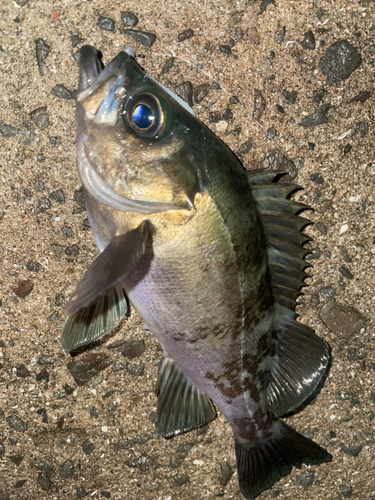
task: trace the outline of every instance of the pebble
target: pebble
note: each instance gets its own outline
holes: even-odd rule
[[[81,188],[77,190],[74,191],[74,199],[79,206],[84,209],[86,208],[85,206],[85,202],[83,188],[81,185]]]
[[[98,418],[100,413],[100,410],[96,408],[92,408],[90,411],[90,416],[93,418]]]
[[[315,223],[315,226],[320,233],[324,235],[327,235],[327,228],[325,224],[323,222],[319,221]]]
[[[134,363],[128,362],[126,364],[126,371],[132,375],[135,376],[143,376],[144,374],[144,365],[142,364],[139,365]]]
[[[82,386],[98,375],[99,373],[108,367],[112,364],[112,360],[106,355],[102,353],[95,353],[91,352],[80,358],[72,361],[67,364],[67,368],[73,377],[75,382],[78,386]]]
[[[295,179],[297,175],[297,170],[293,162],[277,149],[272,149],[267,151],[262,161],[262,167],[270,170],[274,170],[287,173],[289,175],[284,175],[279,181],[283,183],[288,183]]]
[[[310,98],[311,101],[313,102],[320,103],[323,99],[327,92],[324,88],[322,89],[314,90]]]
[[[255,89],[254,94],[254,107],[252,115],[255,120],[259,120],[263,113],[264,113],[266,106],[266,100],[259,89]]]
[[[80,37],[79,35],[75,34],[76,35],[71,35],[71,43],[73,48],[77,47],[79,45],[85,41],[85,38]]]
[[[135,459],[125,461],[125,464],[129,467],[135,468],[139,468],[142,471],[146,471],[146,470],[151,468],[156,465],[156,460],[152,457],[144,453],[141,456]]]
[[[35,40],[37,62],[40,74],[43,74],[43,68],[45,59],[47,58],[50,52],[51,48],[42,38],[38,38],[40,39]]]
[[[282,114],[284,113],[284,110],[282,106],[278,104],[276,104],[275,107],[278,112]]]
[[[341,266],[339,269],[339,272],[346,278],[350,280],[354,279],[353,278],[353,276],[349,269],[348,270],[345,266]]]
[[[358,123],[357,129],[361,136],[363,137],[367,134],[369,126],[368,125],[367,121],[362,121]]]
[[[162,70],[161,71],[160,76],[164,74],[168,73],[173,66],[175,59],[176,58],[172,57],[168,59],[163,66]]]
[[[190,478],[189,478],[188,474],[182,472],[177,474],[173,477],[173,482],[175,486],[181,486],[186,483],[189,482]]]
[[[315,143],[309,142],[308,141],[308,146],[310,150],[314,150],[316,145]]]
[[[113,32],[115,31],[115,22],[113,19],[101,16],[100,16],[98,21],[97,26],[103,30]]]
[[[49,127],[49,115],[47,112],[47,106],[43,106],[34,110],[29,114],[32,121],[42,130],[43,130]]]
[[[126,341],[123,345],[121,350],[121,354],[125,357],[131,360],[141,355],[145,350],[145,344],[144,340],[136,341],[138,340],[133,340],[131,341]]]
[[[17,489],[21,488],[26,484],[27,480],[21,480],[17,481],[14,485],[14,488]]]
[[[89,439],[88,439],[84,441],[82,445],[82,451],[87,455],[91,454],[92,453],[94,449],[94,445],[91,443]]]
[[[111,498],[111,496],[110,492],[106,491],[101,491],[100,495],[105,498]]]
[[[330,46],[322,57],[319,62],[319,69],[323,75],[327,76],[326,83],[330,85],[337,83],[346,79],[350,76],[352,72],[360,66],[362,59],[361,55],[355,47],[346,40],[339,40]]]
[[[314,173],[309,176],[309,179],[317,184],[323,184],[324,181],[322,175],[319,173]]]
[[[281,44],[284,40],[284,39],[286,32],[286,28],[284,25],[282,29],[277,31],[274,35],[274,41],[279,44]]]
[[[124,25],[128,27],[134,27],[138,24],[139,20],[139,19],[136,15],[129,11],[125,11],[121,12],[121,18],[123,22]]]
[[[42,418],[42,423],[48,423],[48,417],[45,409],[41,408],[42,409],[37,410],[37,414],[39,414]]]
[[[59,99],[70,100],[72,99],[72,92],[63,85],[61,84],[57,84],[51,91],[52,94]]]
[[[181,464],[181,460],[177,457],[172,457],[169,464],[171,468],[178,468]]]
[[[45,188],[45,184],[42,180],[38,178],[33,182],[33,186],[36,191],[41,193],[44,192]]]
[[[88,493],[83,486],[81,486],[77,488],[76,493],[76,497],[79,498],[83,498],[87,496],[88,494]]]
[[[225,461],[220,463],[221,475],[220,479],[220,483],[223,488],[228,484],[233,474],[233,470],[231,466],[228,462]]]
[[[182,42],[193,37],[194,36],[194,32],[193,30],[189,28],[178,34],[178,42]]]
[[[67,302],[64,295],[60,293],[59,293],[55,295],[55,299],[54,302],[57,307],[61,307],[65,305],[66,305]],[[53,363],[54,359],[52,362]],[[49,364],[48,362],[47,364]],[[54,358],[55,360],[55,357]]]
[[[212,123],[218,123],[221,119],[221,115],[220,111],[214,111],[209,113],[209,122]]]
[[[302,42],[300,42],[300,44],[304,50],[315,50],[316,46],[315,37],[312,31],[310,29],[309,31],[305,33]]]
[[[157,37],[154,33],[129,29],[120,29],[121,33],[131,37],[138,43],[145,46],[149,48],[154,44],[157,39]]]
[[[58,203],[61,204],[65,203],[65,196],[61,188],[49,194],[49,198]]]
[[[327,328],[343,339],[348,339],[366,325],[366,320],[362,314],[356,309],[354,307],[347,304],[342,304],[335,301],[334,299],[325,304],[320,312],[320,318]]]
[[[271,128],[267,129],[266,136],[268,140],[272,140],[276,137],[277,133],[277,131],[275,127],[269,127]]]
[[[225,44],[223,45],[219,45],[219,51],[227,55],[230,55],[232,51],[232,49],[230,45],[229,44]]]
[[[16,376],[22,378],[26,378],[30,376],[30,373],[25,364],[20,364],[15,370],[15,372]]]
[[[42,457],[43,458],[38,458],[34,460],[30,463],[30,466],[40,471],[52,471],[53,469],[53,465],[51,461],[49,459]]]
[[[120,449],[129,449],[131,448],[133,444],[131,440],[127,439],[119,439],[117,444],[117,448]]]
[[[304,118],[300,121],[299,125],[304,127],[307,128],[311,128],[324,124],[328,122],[327,116],[326,115],[331,106],[331,104],[329,103],[324,105],[319,108],[312,114]]]
[[[369,91],[363,91],[359,94],[357,95],[348,102],[350,103],[355,102],[359,102],[363,103],[367,101],[370,97],[371,96],[371,92]]]
[[[258,15],[260,15],[264,13],[269,5],[271,4],[275,4],[275,0],[262,0],[260,4],[260,9]]]
[[[297,482],[304,488],[307,488],[312,485],[315,477],[315,473],[312,471],[306,471],[296,477]]]
[[[74,464],[71,460],[67,459],[61,466],[59,474],[61,478],[66,479],[73,477],[74,473]]]
[[[1,442],[0,445],[0,457],[2,457],[5,453],[5,448],[3,444]]]
[[[73,236],[73,232],[71,227],[67,226],[64,226],[61,230],[64,236],[68,238],[72,237]]]
[[[227,108],[224,112],[223,115],[223,119],[228,121],[229,120],[233,118],[233,114],[230,108],[228,106]]]
[[[340,491],[341,495],[345,498],[350,498],[352,496],[353,490],[350,486],[343,486]]]
[[[45,492],[46,491],[50,490],[52,484],[51,483],[51,473],[49,472],[40,472],[38,476],[38,483],[42,488]]]
[[[144,444],[151,439],[151,436],[147,435],[137,434],[136,436],[135,443],[138,445],[142,445]]]
[[[310,253],[306,255],[305,260],[313,260],[318,259],[321,257],[322,253],[320,249],[321,248],[315,247],[310,249]]]
[[[54,311],[52,314],[47,317],[47,320],[51,322],[54,321],[56,321],[59,317],[59,313],[58,311]]]
[[[248,34],[248,39],[249,43],[253,45],[258,46],[261,44],[261,37],[258,31],[255,27],[253,27],[249,29]]]
[[[185,81],[175,87],[175,93],[182,99],[191,107],[193,106],[193,86],[191,82],[189,81]]]
[[[282,92],[283,95],[286,100],[289,104],[295,104],[297,99],[297,92],[295,91],[289,91],[284,89]]]
[[[0,120],[0,132],[2,136],[8,138],[22,133],[21,130],[13,126],[6,124],[3,123],[1,119]]]
[[[30,294],[33,289],[33,283],[29,280],[22,280],[18,283],[17,287],[13,288],[13,293],[19,297],[21,298],[25,298],[26,296]]]
[[[48,383],[49,381],[49,373],[47,369],[45,368],[43,368],[40,372],[40,373],[36,375],[36,381],[38,382],[44,380]]]
[[[242,154],[247,154],[250,150],[252,146],[252,142],[251,139],[249,139],[243,143],[239,146],[239,152]]]
[[[352,149],[352,147],[349,143],[345,145],[343,152],[344,156],[349,153]]]
[[[194,92],[194,98],[195,102],[199,103],[203,101],[204,98],[208,95],[210,87],[208,83],[204,83],[196,87],[195,91]]]
[[[51,204],[48,198],[41,198],[38,202],[37,207],[36,205],[35,212],[38,213],[42,213],[46,211],[51,208]]]
[[[9,456],[10,460],[18,467],[20,465],[24,458],[22,454],[18,453],[17,454]]]
[[[347,455],[353,457],[357,457],[363,448],[362,445],[357,445],[359,446],[350,446],[344,447],[342,451]]]
[[[64,251],[66,255],[70,256],[74,256],[78,255],[79,251],[79,247],[75,244],[66,247]]]
[[[329,299],[334,297],[336,294],[336,290],[331,286],[325,286],[327,287],[323,287],[320,291],[321,296],[325,299]]]

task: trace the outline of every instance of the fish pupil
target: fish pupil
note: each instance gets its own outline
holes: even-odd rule
[[[152,126],[155,120],[155,116],[153,111],[152,111],[151,107],[146,104],[138,104],[133,110],[132,114],[132,118],[134,123],[136,127],[142,130],[146,130]]]

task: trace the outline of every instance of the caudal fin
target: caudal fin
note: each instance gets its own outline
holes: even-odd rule
[[[292,466],[300,468],[302,463],[311,464],[319,464],[330,461],[332,457],[329,453],[314,442],[300,434],[279,420],[272,425],[272,435],[258,442],[244,441],[235,436],[235,448],[237,463],[239,484],[242,494],[248,499],[255,499],[260,493],[269,488],[280,479],[290,473]]]

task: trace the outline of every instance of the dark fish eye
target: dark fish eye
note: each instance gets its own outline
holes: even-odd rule
[[[124,105],[123,116],[124,121],[138,136],[146,138],[154,138],[158,136],[163,132],[165,123],[165,114],[160,101],[157,96],[149,92],[140,92],[131,96]]]
[[[153,111],[150,106],[142,103],[133,108],[133,112],[132,119],[135,126],[141,130],[147,130],[154,124],[155,118]]]

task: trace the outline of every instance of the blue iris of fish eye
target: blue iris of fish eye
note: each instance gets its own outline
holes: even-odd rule
[[[139,104],[133,109],[132,116],[133,121],[136,127],[142,130],[146,130],[150,128],[153,124],[155,120],[155,115],[150,106],[146,104]]]

